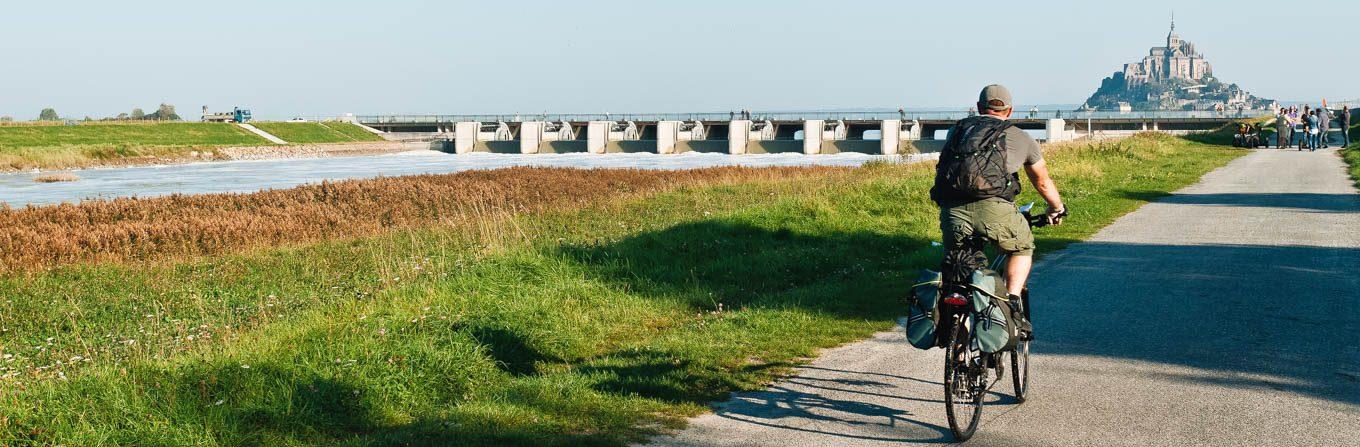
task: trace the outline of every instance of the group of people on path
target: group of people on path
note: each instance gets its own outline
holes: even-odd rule
[[[1301,110],[1296,106],[1281,108],[1275,118],[1277,148],[1291,147],[1297,145],[1300,150],[1306,149],[1313,150],[1330,147],[1328,133],[1331,129],[1332,120],[1337,119],[1341,126],[1343,142],[1343,147],[1350,145],[1349,129],[1350,125],[1350,107],[1342,107],[1340,112],[1334,112],[1325,106],[1316,108],[1305,105]]]

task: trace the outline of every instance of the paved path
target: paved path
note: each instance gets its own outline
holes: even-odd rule
[[[237,123],[238,126],[255,134],[275,144],[287,144],[289,143],[276,136],[254,126],[246,123]]]
[[[1123,217],[1087,241],[1049,257],[1039,266],[1033,281],[1037,335],[1031,401],[1015,406],[1007,380],[984,413],[984,424],[969,445],[1065,446],[1070,445],[1360,445],[1360,217],[1360,200],[1335,153],[1264,150],[1248,155],[1204,177],[1201,183]],[[942,350],[916,351],[907,346],[899,332],[891,332],[828,351],[797,375],[762,392],[741,394],[715,408],[715,413],[693,419],[688,430],[652,441],[665,446],[874,446],[951,442],[941,397]]]

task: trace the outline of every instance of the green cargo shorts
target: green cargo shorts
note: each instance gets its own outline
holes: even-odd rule
[[[973,235],[980,235],[996,242],[1001,250],[1012,255],[1032,256],[1035,246],[1033,234],[1029,225],[1014,203],[997,198],[992,198],[954,206],[941,207],[941,227],[945,246],[949,248],[958,247],[966,237]]]

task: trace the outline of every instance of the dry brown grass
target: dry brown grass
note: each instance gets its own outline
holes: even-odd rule
[[[34,181],[41,183],[70,182],[79,180],[79,178],[76,174],[68,172],[54,172],[50,173],[45,173],[35,176]]]
[[[466,225],[474,232],[480,221],[499,220],[497,216],[532,211],[576,207],[605,198],[655,192],[682,186],[786,178],[790,176],[844,171],[846,168],[750,168],[728,167],[681,171],[621,170],[587,170],[548,168],[521,168],[335,182],[247,194],[222,194],[115,200],[0,210],[0,271],[34,270],[73,263],[139,261],[221,253],[259,247],[301,243],[374,234],[393,229],[432,224]]]

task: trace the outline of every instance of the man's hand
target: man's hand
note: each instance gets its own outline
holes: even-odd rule
[[[1046,160],[1040,160],[1034,164],[1026,166],[1026,173],[1039,194],[1048,205],[1047,220],[1054,225],[1060,225],[1063,218],[1067,213],[1066,208],[1061,199],[1057,187],[1048,173]]]
[[[1068,213],[1066,207],[1061,205],[1057,207],[1050,206],[1046,214],[1046,216],[1051,225],[1061,225],[1063,219]]]

